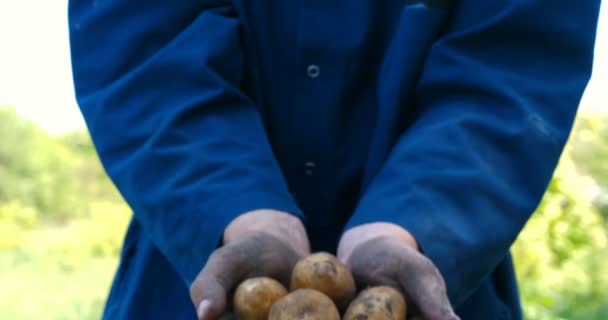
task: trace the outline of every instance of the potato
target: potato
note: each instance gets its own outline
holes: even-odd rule
[[[340,315],[338,309],[330,298],[321,292],[311,289],[298,289],[277,301],[271,308],[268,320],[340,320]]]
[[[278,300],[288,294],[287,290],[284,286],[274,279],[262,277],[248,279],[242,282],[237,288],[233,297],[233,308],[236,319],[243,320],[266,320],[273,304]]]
[[[356,320],[360,319],[373,320],[406,320],[407,307],[405,300],[401,293],[392,287],[384,286],[377,286],[363,290],[349,306],[342,320]]]
[[[356,288],[354,279],[347,267],[334,256],[328,253],[323,252],[319,252],[302,259],[295,266],[292,272],[290,290],[295,290],[305,288],[313,289],[323,293],[333,300],[339,310],[343,312],[354,298],[356,294]]]

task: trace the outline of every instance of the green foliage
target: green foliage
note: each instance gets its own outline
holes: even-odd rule
[[[0,194],[0,287],[0,319],[99,319],[116,264],[126,226],[130,217],[130,211],[103,171],[87,132],[73,132],[60,137],[53,137],[17,115],[11,108],[0,108]]]
[[[8,202],[4,203],[0,203],[0,236],[0,250],[11,250],[18,249],[20,245],[24,240],[26,232],[36,226],[38,222],[38,212],[34,209],[29,207],[25,207],[16,202]]]
[[[0,109],[0,159],[0,200],[7,201],[17,201],[26,206],[38,208],[40,212],[51,217],[66,217],[74,212],[82,212],[76,206],[77,202],[74,181],[71,177],[70,170],[73,165],[73,159],[66,148],[36,127],[32,124],[22,119],[11,109]]]
[[[85,216],[89,213],[88,203],[94,200],[108,200],[119,202],[120,198],[102,170],[87,132],[75,132],[59,138],[53,137],[17,115],[13,109],[0,107],[0,178],[0,201],[16,201],[24,206],[35,208],[43,219],[59,222],[78,216]]]
[[[12,109],[0,107],[0,229],[0,287],[0,319],[99,319],[117,262],[123,236],[130,217],[130,210],[107,177],[97,157],[87,132],[75,132],[54,138],[18,116]],[[526,318],[531,320],[584,319],[608,319],[608,272],[604,271],[608,262],[608,160],[608,117],[582,115],[578,120],[570,141],[542,202],[513,247]]]
[[[605,160],[608,159],[608,127],[607,122],[608,116],[592,116],[582,117],[578,119],[576,130],[572,134],[570,147],[571,147],[570,155],[584,173],[591,176],[603,185],[604,188],[608,188],[608,161]]]
[[[591,150],[608,150],[608,118],[599,123],[596,118],[580,117],[551,183],[540,205],[513,247],[526,317],[533,320],[566,319],[608,319],[608,306],[605,302],[608,294],[608,274],[605,270],[608,263],[608,230],[606,222],[607,216],[602,214],[596,200],[604,196],[603,192],[608,185],[608,176],[603,172],[599,172],[604,164],[591,154]],[[591,122],[597,122],[595,127],[587,126]]]

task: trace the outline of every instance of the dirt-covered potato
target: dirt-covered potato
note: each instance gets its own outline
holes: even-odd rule
[[[407,307],[405,300],[401,293],[395,289],[387,286],[378,286],[363,290],[349,306],[343,318],[345,320],[357,320],[361,319],[372,320],[406,320]]]
[[[313,289],[323,293],[333,300],[340,311],[344,311],[349,304],[354,298],[356,294],[356,288],[354,279],[348,268],[333,255],[323,252],[319,252],[302,259],[295,266],[292,272],[290,290],[295,290],[305,288]]]
[[[340,315],[337,308],[331,299],[321,292],[311,289],[299,289],[290,293],[276,302],[271,308],[268,320],[340,320]]]
[[[270,309],[275,302],[288,294],[287,289],[280,283],[274,279],[262,277],[248,279],[242,282],[237,288],[233,297],[233,310],[237,320],[267,320]]]

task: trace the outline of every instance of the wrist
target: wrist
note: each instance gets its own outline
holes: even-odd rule
[[[370,240],[382,237],[388,237],[399,241],[418,251],[420,250],[417,242],[411,233],[405,229],[395,224],[386,222],[374,222],[355,227],[345,232],[340,240],[337,251],[338,258],[345,264],[349,265],[351,255],[356,248],[358,246]]]

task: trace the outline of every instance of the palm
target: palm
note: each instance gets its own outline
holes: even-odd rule
[[[367,286],[386,285],[394,287],[406,293],[408,304],[409,315],[408,319],[441,320],[450,320],[459,319],[453,313],[446,293],[445,282],[436,268],[430,260],[410,246],[396,239],[388,237],[379,237],[361,244],[353,251],[350,262],[351,270],[359,288],[363,288]]]

